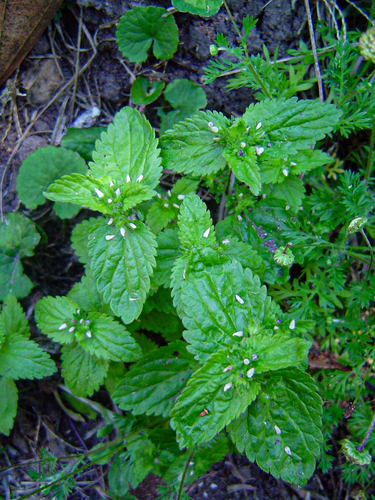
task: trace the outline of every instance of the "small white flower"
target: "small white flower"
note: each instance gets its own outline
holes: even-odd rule
[[[193,470],[192,469],[189,473],[190,476],[193,476],[195,471]]]
[[[278,330],[279,328],[279,327],[275,325],[274,328],[274,330]]]
[[[158,198],[161,199],[161,194],[160,193],[156,193]]]
[[[262,146],[255,146],[255,150],[257,155],[260,156],[264,151],[264,147]]]
[[[77,309],[76,312],[78,314],[80,314],[80,309]]]
[[[174,203],[173,202],[173,207],[177,209],[181,208],[180,207],[178,204]]]
[[[238,295],[235,295],[236,300],[242,305],[243,303],[244,305],[244,300]]]
[[[109,186],[112,187],[113,187],[114,184],[112,180],[109,182]]]
[[[129,298],[129,301],[134,301],[138,300],[138,298]]]
[[[97,188],[94,188],[96,193],[99,198],[100,198],[104,197],[104,193]]]
[[[209,129],[210,127],[211,129],[214,125],[213,122],[209,121],[211,122],[208,122]]]
[[[115,191],[116,196],[119,197],[121,192],[120,189],[121,188],[117,188]]]
[[[92,335],[91,331],[87,331],[86,334],[87,337],[90,338],[92,337]]]
[[[163,205],[165,208],[169,208],[169,205],[170,204],[166,203]]]
[[[234,333],[233,332],[232,336],[241,337],[243,336],[243,331],[238,331]]]
[[[131,181],[131,179],[129,173],[126,177],[126,183],[132,182]]]
[[[170,198],[172,195],[171,194],[171,190],[169,190],[168,189],[167,194]]]
[[[113,217],[112,219],[111,217],[108,222],[108,225],[111,225],[114,221]]]
[[[289,174],[289,173],[288,169],[284,168],[282,171],[285,177],[286,175],[286,178]]]
[[[265,199],[267,195],[266,193],[263,193],[262,198]]]
[[[249,365],[250,361],[248,358],[245,358],[243,361],[243,362],[245,365]]]
[[[292,453],[289,447],[287,446],[286,445],[284,449],[286,453],[290,456],[292,455]]]
[[[84,322],[84,321],[82,317],[79,321],[80,324],[83,324]]]
[[[246,147],[246,143],[242,141],[240,144],[241,148],[245,148]]]
[[[297,163],[292,161],[291,163],[290,161],[290,165],[292,166],[296,166],[297,164]]]
[[[294,329],[295,329],[296,324],[295,319],[292,319],[292,320],[289,325],[289,328],[293,330]]]
[[[134,223],[130,223],[129,225],[132,229],[136,229],[137,227]]]
[[[73,325],[72,327],[70,327],[68,331],[71,333],[72,332],[76,329],[75,328]]]
[[[237,217],[237,218],[240,223],[243,219],[241,215],[239,214]]]
[[[209,228],[203,233],[203,237],[206,238],[208,237],[210,232],[210,228]]]
[[[60,327],[58,328],[60,331],[63,330],[67,328],[67,324],[66,323],[62,323],[64,324],[60,325]]]
[[[109,241],[113,239],[114,237],[115,239],[115,235],[106,235],[105,238],[108,242]]]
[[[121,227],[120,229],[120,233],[123,238],[125,238],[126,233],[125,228]]]
[[[180,194],[177,196],[178,200],[182,200],[186,197],[185,196],[184,194]]]
[[[211,130],[213,133],[217,133],[219,130],[219,128],[217,126],[213,126],[212,128],[211,126]]]
[[[250,368],[247,372],[247,374],[246,374],[248,378],[252,378],[254,374],[255,370],[253,366],[252,368]]]
[[[262,124],[262,122],[259,122],[256,126],[256,130],[260,130],[258,129],[261,128]]]
[[[230,383],[225,384],[223,391],[224,389],[224,393],[225,392],[231,388],[233,384],[231,383],[233,382],[228,382]]]
[[[225,245],[230,243],[230,240],[228,239],[226,239],[222,241],[223,245],[224,243]]]
[[[111,204],[112,203],[112,199],[110,198],[107,199],[108,204]]]
[[[184,270],[183,273],[183,279],[185,279],[186,275],[186,270]]]
[[[141,182],[143,179],[145,177],[141,174],[136,180],[137,182]]]
[[[287,212],[290,208],[290,206],[288,205],[286,205],[285,210],[287,210]]]
[[[276,425],[274,427],[277,435],[280,435],[281,433],[281,432],[280,428]]]

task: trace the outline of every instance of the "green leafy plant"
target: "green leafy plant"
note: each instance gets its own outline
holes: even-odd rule
[[[39,243],[40,236],[35,227],[34,223],[19,213],[10,213],[5,216],[3,221],[0,226],[0,300],[4,300],[6,296],[10,293],[18,298],[22,298],[28,295],[33,286],[32,282],[23,272],[23,268],[21,263],[21,259],[32,256],[34,247]]]
[[[87,169],[86,163],[81,156],[74,152],[64,148],[59,148],[51,146],[40,148],[26,158],[22,164],[17,179],[17,191],[21,200],[28,209],[34,209],[46,202],[43,192],[52,182],[61,177],[75,172],[84,175]],[[74,217],[81,208],[75,205],[57,202],[54,207],[57,214],[62,218],[67,218]]]
[[[26,319],[21,307],[13,295],[9,295],[5,298],[0,315],[0,396],[1,400],[0,415],[0,432],[6,435],[10,434],[17,411],[18,391],[15,381],[22,379],[39,379],[50,375],[56,371],[55,364],[48,354],[41,349],[36,342],[30,339],[30,330]]]

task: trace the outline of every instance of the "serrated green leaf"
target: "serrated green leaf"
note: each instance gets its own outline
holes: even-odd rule
[[[118,383],[122,381],[125,375],[127,370],[124,363],[114,362],[112,361],[109,366],[106,378],[105,383],[106,388],[112,397]]]
[[[146,77],[141,76],[136,78],[132,85],[131,90],[131,99],[134,104],[141,105],[147,105],[155,101],[160,95],[165,85],[163,81],[152,81]]]
[[[156,264],[155,260],[156,250],[156,238],[141,221],[129,221],[124,228],[123,235],[118,230],[101,222],[92,231],[89,236],[89,250],[92,270],[97,281],[99,293],[103,294],[104,300],[108,302],[116,315],[120,316],[125,324],[130,323],[140,315],[148,291],[150,287],[150,277]]]
[[[279,199],[285,201],[285,207],[287,207],[295,213],[299,208],[302,204],[302,201],[305,196],[305,189],[302,180],[297,177],[291,177],[281,184],[276,184],[271,187],[269,186],[265,187],[264,192],[266,197]]]
[[[233,259],[237,260],[245,268],[250,268],[253,272],[255,274],[261,277],[264,275],[265,269],[265,265],[263,260],[258,254],[250,245],[243,242],[244,241],[239,241],[237,237],[231,234],[228,238],[224,238],[222,241],[222,245],[219,251],[224,255],[226,255]]]
[[[133,182],[143,175],[142,183],[147,185],[151,188],[156,188],[162,171],[160,165],[159,150],[157,146],[158,142],[155,138],[155,133],[146,118],[133,108],[125,107],[115,115],[113,124],[109,125],[106,133],[102,133],[101,140],[96,142],[96,149],[93,153],[93,160],[90,164],[92,174],[98,178],[106,176],[110,179],[118,181],[121,185],[126,184],[128,174]]]
[[[132,62],[139,63],[146,61],[148,54],[148,50],[153,43],[153,53],[156,58],[161,59],[170,59],[177,50],[178,42],[178,31],[177,26],[172,16],[167,16],[167,10],[163,8],[151,6],[149,7],[136,7],[126,12],[118,24],[116,35],[118,47],[125,57]]]
[[[101,127],[95,126],[88,128],[75,128],[71,127],[67,129],[67,132],[61,141],[61,146],[67,149],[75,151],[82,157],[87,161],[92,161],[92,153],[95,147],[96,140],[100,139],[102,132],[106,131],[108,127]]]
[[[181,244],[188,248],[197,247],[214,247],[216,241],[214,229],[210,214],[204,202],[195,193],[190,193],[184,198],[178,219],[179,233],[178,233]]]
[[[29,325],[22,308],[16,298],[12,295],[8,295],[5,299],[1,310],[0,323],[0,331],[6,336],[10,336],[14,335],[21,336],[27,339],[30,337],[30,330]]]
[[[47,146],[38,149],[24,160],[21,166],[17,180],[17,191],[21,200],[28,209],[35,209],[36,207],[45,203],[46,199],[43,193],[52,183],[63,176],[75,173],[85,175],[87,170],[87,166],[83,159],[76,153],[67,149],[51,146]]]
[[[234,391],[231,375],[228,371],[228,351],[221,350],[210,357],[203,366],[191,376],[186,387],[178,398],[176,403],[171,412],[171,426],[177,431],[177,439],[181,448],[186,446],[191,448],[202,442],[209,441],[231,421],[239,416],[256,397],[261,387],[259,383],[254,380],[240,378]]]
[[[49,186],[48,190],[43,193],[45,197],[53,201],[60,201],[74,203],[78,203],[83,206],[88,208],[110,214],[112,211],[110,206],[104,201],[100,200],[95,190],[96,189],[100,191],[103,189],[102,184],[99,180],[81,174],[77,174],[73,174],[64,176]]]
[[[188,255],[184,254],[177,258],[174,262],[171,275],[171,279],[170,284],[172,291],[173,304],[177,311],[177,312],[181,318],[183,314],[183,309],[181,299],[181,289],[184,278],[189,261]]]
[[[100,359],[88,353],[75,342],[62,346],[61,352],[62,364],[62,375],[67,386],[71,392],[78,396],[86,397],[91,395],[97,390],[104,381],[107,373],[109,364],[108,360]]]
[[[108,359],[115,361],[133,362],[141,357],[142,353],[140,348],[127,330],[119,323],[109,316],[91,311],[87,316],[86,325],[86,331],[77,333],[75,335],[80,345],[86,352],[99,358]]]
[[[180,391],[184,388],[193,371],[190,366],[194,359],[186,350],[186,344],[180,340],[165,347],[154,350],[137,363],[125,376],[124,380],[118,385],[113,396],[114,401],[124,410],[132,410],[134,415],[146,414],[168,416]]]
[[[74,329],[77,313],[79,316],[79,306],[73,301],[66,297],[57,297],[47,296],[38,301],[35,308],[35,318],[39,329],[46,335],[51,338],[56,342],[65,343],[71,343],[74,339]]]
[[[171,192],[172,196],[177,195],[178,202],[180,202],[184,199],[182,196],[178,197],[178,195],[186,195],[192,192],[195,192],[198,187],[199,183],[199,181],[197,180],[191,179],[187,177],[183,177],[179,179],[178,179],[176,183],[174,185]]]
[[[190,119],[185,120],[176,124],[172,130],[167,131],[161,139],[163,165],[177,172],[181,172],[199,177],[215,173],[225,168],[227,163],[222,154],[223,146],[213,139],[219,135],[208,125],[211,124],[219,129],[220,134],[230,126],[231,121],[225,117],[221,113],[200,111],[197,115]]]
[[[83,221],[75,226],[72,233],[71,238],[71,245],[77,256],[80,262],[84,264],[90,264],[90,259],[88,249],[88,237],[90,232],[95,225],[100,221],[106,221],[106,219],[101,217],[96,218],[92,217]]]
[[[145,330],[156,333],[161,333],[168,341],[172,341],[181,338],[183,329],[182,325],[178,317],[164,312],[154,309],[147,313],[142,313],[140,317],[140,321],[139,330]]]
[[[54,209],[56,213],[56,215],[62,219],[69,219],[75,217],[81,209],[81,206],[77,205],[77,204],[61,202],[55,202],[54,205]]]
[[[222,4],[222,0],[172,0],[172,3],[175,8],[181,12],[187,12],[198,15],[204,17],[208,17],[216,14],[219,10]]]
[[[141,348],[144,355],[146,355],[152,351],[158,348],[158,345],[144,334],[142,333],[136,332],[132,334],[137,343]]]
[[[276,323],[276,314],[281,314],[281,310],[271,300],[267,295],[266,287],[261,285],[259,278],[252,273],[250,269],[243,269],[239,262],[234,261],[218,266],[213,266],[205,269],[199,273],[191,273],[187,280],[183,282],[181,299],[184,312],[183,323],[187,330],[183,334],[189,345],[188,350],[195,355],[196,359],[203,362],[213,353],[225,347],[235,346],[244,337],[266,332],[271,333]]]
[[[195,114],[201,109],[205,108],[207,103],[206,95],[203,89],[193,82],[186,79],[178,79],[168,84],[165,90],[164,95],[174,109],[175,111],[170,112],[162,116],[161,120],[160,135],[163,135],[166,131],[174,126],[178,122],[190,117]]]
[[[22,336],[13,335],[6,338],[1,347],[0,354],[0,376],[8,377],[15,380],[22,379],[28,379],[41,378],[53,374],[56,370],[55,364],[48,354],[41,349],[36,342],[26,339]]]
[[[159,233],[162,230],[167,227],[170,222],[177,219],[177,215],[179,211],[179,206],[173,206],[171,199],[167,200],[166,195],[165,197],[156,199],[153,204],[150,208],[147,214],[146,221],[147,225],[153,232],[155,234]]]
[[[322,402],[317,392],[316,384],[309,375],[295,368],[280,370],[265,375],[266,382],[256,400],[240,417],[229,424],[228,429],[233,440],[240,452],[244,451],[251,461],[256,461],[261,468],[275,477],[301,486],[305,484],[314,471],[315,467],[315,461],[320,454],[320,446],[322,442],[321,424]]]
[[[6,214],[4,218],[4,222],[0,224],[0,301],[4,299],[10,292],[18,298],[22,298],[28,295],[33,286],[29,278],[23,274],[23,268],[20,259],[34,254],[33,250],[40,240],[40,234],[36,231],[34,223],[25,217],[20,212]]]
[[[121,498],[126,495],[130,487],[136,488],[140,482],[144,479],[154,466],[154,453],[155,445],[145,436],[137,435],[135,439],[131,442],[127,442],[127,451],[116,456],[111,466],[109,474],[109,493],[111,496],[116,495]]]
[[[261,131],[264,131],[270,141],[283,141],[292,142],[295,149],[306,149],[319,140],[323,139],[325,135],[332,131],[334,126],[337,124],[342,112],[333,105],[313,100],[299,100],[296,96],[289,99],[282,98],[274,99],[266,99],[261,102],[249,106],[243,116],[247,126],[254,127],[261,122]]]
[[[11,378],[5,377],[0,377],[0,399],[2,403],[0,406],[0,432],[8,437],[13,426],[17,411],[18,395],[18,391],[17,387],[15,383]]]
[[[169,286],[171,278],[172,269],[175,261],[180,255],[180,243],[177,230],[167,229],[158,234],[156,239],[158,248],[156,259],[156,266],[152,280],[153,283],[157,286]]]
[[[239,181],[243,182],[249,186],[251,191],[255,196],[259,195],[261,188],[260,173],[255,148],[251,146],[248,146],[234,152],[231,150],[226,151],[224,148],[223,155],[227,160],[230,167],[233,171]]]

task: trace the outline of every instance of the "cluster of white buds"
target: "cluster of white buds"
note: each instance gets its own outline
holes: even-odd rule
[[[214,123],[210,121],[209,123],[208,121],[208,125],[211,130],[213,133],[217,133],[219,130],[219,128],[213,124]]]

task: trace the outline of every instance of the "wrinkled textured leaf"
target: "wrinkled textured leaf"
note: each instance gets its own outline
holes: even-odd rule
[[[233,259],[237,260],[245,268],[250,268],[253,272],[255,274],[261,277],[264,275],[265,269],[265,265],[262,258],[258,254],[249,244],[245,244],[243,241],[239,241],[237,237],[231,234],[229,237],[224,239],[225,243],[221,246],[220,250],[224,256],[226,255]]]
[[[86,327],[90,333],[89,337],[86,331],[83,335],[75,334],[81,347],[90,354],[97,356],[98,358],[109,359],[116,361],[132,362],[140,358],[142,354],[141,350],[129,332],[119,323],[112,318],[104,314],[96,313],[88,313],[86,322],[90,322]]]
[[[219,136],[218,134],[229,126],[231,122],[220,113],[214,112],[205,112],[201,111],[191,119],[187,119],[175,125],[173,129],[168,131],[161,138],[163,165],[177,172],[181,172],[198,177],[215,173],[223,169],[227,164],[226,159],[222,156],[223,146],[214,141],[214,138]],[[219,133],[213,132],[209,126],[210,122],[219,128]]]
[[[45,203],[46,199],[43,193],[52,183],[61,177],[75,173],[85,175],[87,170],[87,166],[85,162],[77,153],[64,148],[50,146],[46,146],[38,149],[26,158],[22,164],[17,179],[17,191],[21,200],[28,209],[35,209],[36,207]]]
[[[181,12],[190,12],[188,13],[199,15],[203,17],[208,17],[216,14],[219,10],[222,4],[222,0],[172,0],[172,3],[175,8]]]
[[[118,24],[116,35],[118,46],[123,55],[132,62],[139,63],[146,61],[148,54],[148,50],[153,42],[153,53],[156,58],[161,59],[170,59],[177,50],[178,42],[178,31],[177,26],[172,16],[165,16],[167,10],[160,7],[136,7],[126,12]]]
[[[179,397],[171,413],[172,417],[171,426],[177,431],[177,439],[181,447],[191,448],[202,442],[209,441],[231,421],[239,416],[255,398],[260,389],[260,384],[254,380],[239,379],[236,387],[225,387],[231,381],[233,385],[231,372],[225,369],[228,365],[228,351],[221,350],[210,357],[203,366],[191,376],[186,387]]]
[[[3,300],[10,292],[18,298],[22,298],[28,295],[33,286],[29,278],[23,274],[23,268],[20,259],[34,254],[33,250],[40,240],[40,236],[32,222],[20,213],[5,214],[4,221],[0,226],[0,300]]]
[[[75,284],[68,294],[67,297],[78,305],[80,309],[87,311],[108,312],[109,307],[104,303],[102,298],[98,291],[95,278],[93,276],[91,270],[86,271],[86,275],[82,276],[81,281]]]
[[[186,247],[189,248],[197,246],[202,247],[213,247],[216,241],[215,236],[214,229],[210,214],[204,202],[195,193],[190,193],[185,198],[181,206],[180,213],[178,219],[179,233],[178,233],[181,244]]]
[[[143,175],[142,182],[152,188],[157,186],[162,170],[160,166],[159,150],[156,146],[158,142],[155,138],[155,133],[146,118],[133,108],[125,107],[116,114],[112,123],[108,127],[107,132],[102,134],[101,139],[96,142],[96,149],[93,153],[93,160],[90,164],[91,172],[95,177],[100,178],[106,175],[110,179],[119,181],[121,185],[126,183],[128,174],[133,182]]]
[[[244,269],[238,262],[234,261],[220,266],[205,268],[202,272],[189,275],[189,279],[183,282],[181,298],[184,312],[183,322],[186,329],[184,336],[190,345],[188,349],[200,361],[206,361],[211,354],[225,347],[231,347],[240,341],[241,337],[232,335],[237,332],[242,332],[244,337],[258,333],[272,332],[276,322],[276,314],[281,314],[280,310],[267,295],[266,287],[261,285],[259,278],[252,273],[250,269]]]
[[[141,221],[129,221],[124,227],[124,238],[119,230],[100,222],[94,230],[89,234],[89,252],[92,260],[91,264],[93,273],[97,281],[99,291],[103,296],[104,300],[109,303],[115,314],[121,317],[125,324],[131,322],[140,315],[148,291],[150,287],[150,277],[155,266],[156,244],[156,238]],[[106,237],[115,235],[109,242]],[[130,224],[137,227],[133,229]]]
[[[27,339],[30,337],[30,331],[29,324],[26,318],[22,308],[19,303],[13,295],[8,295],[5,299],[1,309],[0,324],[0,329],[4,335],[12,335],[14,334],[19,335]]]
[[[232,421],[228,428],[231,436],[240,452],[244,451],[251,461],[256,461],[261,468],[275,477],[298,485],[303,486],[315,470],[315,460],[320,456],[320,446],[322,442],[321,425],[322,402],[317,392],[316,384],[309,375],[295,368],[271,372],[266,375],[266,382],[256,400],[237,420]]]
[[[259,195],[261,189],[260,172],[257,160],[257,156],[254,147],[248,146],[235,152],[229,150],[228,153],[225,149],[222,154],[227,160],[230,167],[233,171],[239,181],[243,182],[249,186],[251,191],[255,196]]]
[[[74,331],[70,331],[74,324],[77,313],[78,305],[67,297],[57,297],[47,296],[38,301],[35,308],[35,318],[39,329],[46,335],[51,338],[56,342],[65,343],[71,343],[74,339]]]
[[[274,198],[279,199],[285,201],[285,207],[287,207],[294,212],[296,212],[302,204],[302,201],[305,196],[305,189],[302,180],[297,177],[291,177],[281,184],[276,184],[271,187],[267,186],[264,190],[264,192],[268,198]]]
[[[124,410],[132,410],[134,415],[145,414],[167,417],[179,393],[185,386],[192,372],[191,364],[194,363],[193,356],[186,351],[186,344],[180,340],[167,346],[154,350],[134,365],[117,387],[112,399]]]
[[[0,433],[4,434],[8,437],[13,426],[14,421],[17,411],[18,395],[18,391],[17,387],[15,383],[11,378],[5,377],[0,377],[0,399],[1,403],[0,408]]]
[[[156,239],[158,248],[156,259],[156,269],[155,269],[152,281],[158,286],[169,286],[171,278],[172,269],[175,261],[180,255],[180,243],[177,230],[167,229],[158,234]]]
[[[64,345],[61,350],[62,366],[62,375],[66,384],[70,391],[76,395],[81,397],[90,396],[97,390],[104,381],[106,376],[109,364],[108,360],[100,359],[95,356],[91,355],[84,350],[75,342]]]

